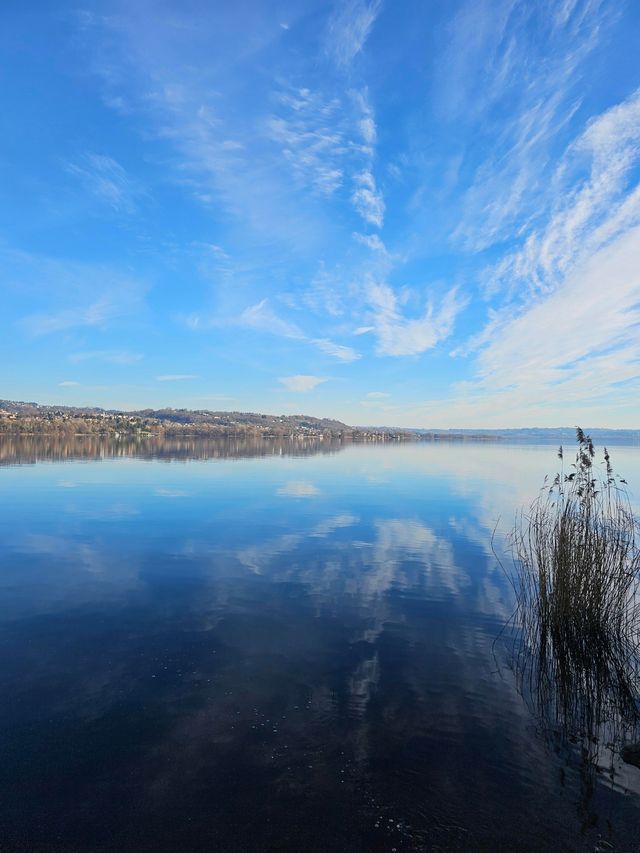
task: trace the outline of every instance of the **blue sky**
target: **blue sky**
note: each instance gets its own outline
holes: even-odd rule
[[[0,355],[3,364],[1,398],[125,408],[163,405],[334,416],[350,423],[432,427],[558,425],[640,427],[640,4],[591,0],[402,0],[171,2],[22,3],[8,0],[0,10],[4,118],[0,144]]]

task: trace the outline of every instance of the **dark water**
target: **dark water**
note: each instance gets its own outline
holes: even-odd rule
[[[542,478],[555,464],[553,448],[442,444],[340,447],[337,443],[188,442],[106,445],[95,439],[0,440],[0,849],[4,851],[121,851],[610,850],[640,850],[640,771],[613,757],[588,778],[577,746],[556,742],[541,728],[515,686],[501,630],[513,609],[512,592],[491,550],[492,529],[535,495]],[[631,483],[640,483],[640,449],[617,448],[613,460]]]

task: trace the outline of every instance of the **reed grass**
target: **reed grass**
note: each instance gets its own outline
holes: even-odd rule
[[[596,462],[592,439],[578,428],[576,460],[565,470],[564,450],[559,448],[560,471],[545,486],[529,508],[519,513],[510,539],[514,566],[512,580],[516,595],[516,639],[514,648],[516,669],[521,686],[533,700],[539,714],[551,724],[561,724],[563,731],[595,742],[605,732],[609,742],[637,730],[640,715],[639,692],[640,594],[640,551],[638,547],[638,526],[630,503],[625,480],[614,472],[606,447],[602,463]]]

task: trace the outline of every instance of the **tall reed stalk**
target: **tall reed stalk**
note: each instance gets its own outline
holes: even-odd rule
[[[564,732],[595,742],[605,734],[608,743],[626,731],[635,730],[640,719],[639,689],[640,595],[640,555],[637,526],[626,489],[626,481],[615,474],[606,447],[602,464],[596,463],[592,439],[578,428],[576,460],[565,470],[563,448],[559,448],[560,470],[550,483],[547,478],[538,499],[518,514],[511,538],[517,606],[514,621],[518,630],[514,653],[521,686],[533,700],[539,714],[551,725],[560,724]]]

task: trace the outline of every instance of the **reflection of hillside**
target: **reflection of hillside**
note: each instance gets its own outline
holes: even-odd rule
[[[339,438],[302,437],[263,438],[259,436],[234,436],[211,439],[200,438],[77,436],[49,435],[28,435],[0,436],[0,465],[31,464],[44,461],[99,460],[103,458],[128,457],[166,461],[184,461],[223,458],[245,458],[269,456],[306,456],[339,452],[345,446]]]

